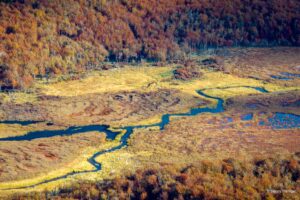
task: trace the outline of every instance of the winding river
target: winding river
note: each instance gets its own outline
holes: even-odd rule
[[[86,133],[92,131],[96,131],[100,133],[105,133],[107,139],[113,140],[120,134],[125,131],[120,140],[120,144],[116,146],[109,149],[97,152],[88,159],[88,162],[95,168],[92,170],[78,171],[74,171],[58,177],[46,180],[42,182],[28,186],[12,188],[5,189],[3,190],[21,189],[32,188],[36,186],[55,181],[67,178],[74,175],[81,174],[96,172],[100,171],[102,167],[101,163],[97,162],[96,158],[101,155],[116,151],[122,148],[127,146],[128,140],[135,129],[138,129],[154,127],[159,127],[162,131],[170,122],[170,118],[176,116],[174,117],[193,116],[198,115],[202,113],[219,113],[224,112],[224,100],[220,98],[216,97],[210,96],[204,93],[205,90],[214,89],[220,89],[239,88],[243,87],[253,89],[263,93],[268,93],[268,91],[261,87],[241,86],[232,86],[234,87],[214,88],[210,88],[202,90],[198,90],[197,93],[202,97],[217,101],[216,107],[191,108],[188,112],[182,113],[168,114],[164,114],[161,118],[161,122],[147,125],[128,126],[122,127],[115,129],[119,131],[110,130],[110,127],[107,125],[90,125],[84,126],[70,127],[64,130],[50,130],[38,131],[30,132],[24,135],[4,138],[1,138],[0,141],[19,141],[32,140],[42,138],[47,138],[57,136],[65,136],[77,134],[82,133]],[[17,124],[26,125],[36,123],[40,123],[36,121],[2,121],[0,123],[9,124]]]

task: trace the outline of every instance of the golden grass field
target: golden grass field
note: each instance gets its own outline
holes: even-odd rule
[[[66,179],[40,185],[29,189],[13,190],[4,190],[8,188],[28,186],[34,184],[78,170],[91,170],[92,166],[86,160],[97,151],[119,145],[120,136],[112,142],[102,138],[99,144],[89,143],[83,144],[78,150],[73,152],[72,159],[64,163],[64,159],[51,170],[51,161],[47,171],[37,169],[36,177],[20,179],[15,175],[10,175],[17,180],[12,180],[0,182],[0,196],[20,192],[28,192],[42,190],[52,190],[62,185],[69,184],[80,179],[89,180],[101,180],[121,175],[125,171],[133,172],[137,169],[153,165],[175,165],[182,166],[205,159],[219,160],[233,155],[238,158],[247,160],[256,156],[262,156],[274,153],[282,156],[294,151],[300,151],[299,129],[276,131],[257,126],[258,117],[266,117],[272,115],[272,109],[264,116],[255,111],[255,116],[250,127],[238,117],[248,112],[236,101],[237,109],[232,106],[223,114],[205,114],[189,118],[172,118],[171,123],[163,132],[155,128],[136,130],[130,139],[129,147],[115,152],[99,156],[97,161],[102,163],[103,170],[85,175],[76,175]],[[272,98],[279,94],[286,94],[293,92],[299,96],[299,85],[291,83],[287,85],[273,81],[259,80],[239,75],[241,70],[231,74],[208,70],[198,65],[198,70],[204,73],[202,77],[188,81],[174,80],[172,71],[176,69],[177,65],[168,65],[164,67],[138,66],[140,67],[127,66],[123,68],[106,71],[89,72],[82,80],[60,81],[53,81],[48,84],[38,80],[32,89],[32,93],[19,92],[15,94],[9,94],[1,93],[2,103],[11,107],[15,105],[21,106],[38,105],[40,96],[56,97],[68,99],[77,98],[81,106],[88,104],[87,100],[94,95],[121,94],[125,92],[134,92],[142,94],[167,90],[174,90],[181,103],[171,108],[165,108],[163,103],[162,108],[143,116],[139,114],[122,119],[117,114],[105,116],[103,120],[93,121],[89,119],[90,115],[81,115],[77,118],[72,118],[68,125],[87,124],[91,122],[96,123],[104,122],[116,128],[120,126],[133,125],[143,125],[152,124],[160,121],[162,114],[183,112],[188,110],[192,107],[214,105],[214,101],[199,96],[196,91],[206,89],[205,94],[222,98],[226,100],[242,99],[246,102],[251,97],[260,98],[263,102],[266,95],[271,106]],[[25,134],[29,131],[50,129],[44,123],[25,126],[0,124],[0,138]],[[251,88],[244,88],[239,86],[263,87],[272,94],[263,94]],[[110,104],[117,105],[115,109],[121,109],[125,107],[124,103],[114,104],[114,100],[109,98],[102,104]],[[225,117],[231,117],[235,120],[230,124],[223,125],[221,120]],[[67,126],[62,121],[61,124],[55,124],[51,129],[60,129]],[[13,142],[15,153],[19,154],[17,146],[24,142]],[[6,110],[0,109],[0,118],[7,117]],[[83,138],[72,136],[74,145]],[[72,116],[72,107],[65,107],[66,112]],[[290,108],[290,112],[299,113],[299,108]],[[2,148],[10,148],[10,141],[4,146],[0,148],[0,157]],[[154,98],[150,95],[152,102],[163,101],[158,98]],[[214,89],[212,88],[237,87],[228,89]],[[58,112],[49,107],[49,113]],[[293,66],[300,63],[299,58],[297,63],[293,59]],[[57,118],[64,121],[69,118]],[[66,144],[62,149],[69,148]],[[59,136],[58,140],[66,138]],[[133,109],[134,105],[126,110]],[[51,104],[51,98],[47,103]],[[40,141],[32,141],[32,144]],[[46,138],[42,141],[47,143]]]

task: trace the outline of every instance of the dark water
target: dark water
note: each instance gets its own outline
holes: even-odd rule
[[[48,130],[38,131],[28,132],[27,134],[19,136],[10,137],[4,138],[0,138],[0,141],[23,141],[28,140],[28,141],[36,139],[47,138],[57,136],[68,136],[81,133],[85,133],[93,131],[96,131],[102,133],[102,132],[106,133],[106,138],[109,139],[114,140],[115,138],[119,133],[120,132],[114,132],[110,130],[109,131],[109,126],[105,125],[88,125],[90,126],[70,127],[64,130]]]
[[[281,80],[292,80],[292,78],[286,77],[284,76],[272,75],[271,74],[271,78]]]
[[[295,78],[300,78],[300,74],[285,72],[281,72],[280,75],[271,75],[271,78],[281,80],[293,80]]]
[[[258,123],[262,126],[270,126],[274,129],[287,129],[296,128],[300,128],[300,116],[298,115],[286,113],[274,113],[276,114],[272,117],[268,118],[268,122],[266,122],[262,121]]]
[[[293,77],[300,78],[300,74],[290,73],[286,72],[282,72],[281,74],[288,77]]]
[[[258,109],[259,108],[259,104],[255,103],[250,103],[246,104],[246,107],[252,109]]]
[[[244,115],[241,117],[241,120],[245,121],[249,121],[253,119],[253,113],[249,113]]]
[[[76,127],[70,127],[66,129],[62,130],[50,130],[38,131],[30,132],[25,135],[21,136],[9,137],[0,139],[0,141],[18,141],[33,140],[43,138],[47,138],[57,136],[65,136],[96,131],[101,134],[105,133],[108,139],[114,140],[121,132],[125,130],[125,134],[121,138],[120,144],[112,148],[106,150],[100,151],[96,153],[87,160],[94,168],[93,170],[79,171],[74,171],[65,175],[44,181],[39,183],[24,187],[10,188],[5,190],[16,189],[22,189],[34,187],[43,184],[55,181],[69,177],[78,174],[82,174],[100,171],[102,167],[101,164],[96,161],[96,158],[101,155],[119,150],[120,149],[127,146],[128,140],[133,132],[134,129],[148,128],[153,127],[159,127],[162,131],[170,122],[170,117],[175,116],[180,117],[189,116],[193,116],[198,115],[204,113],[219,113],[224,112],[224,100],[220,98],[216,97],[210,96],[199,90],[197,93],[201,96],[207,98],[218,101],[215,107],[192,108],[187,112],[183,113],[169,114],[164,114],[161,119],[161,122],[148,125],[127,126],[118,128],[116,128],[120,131],[115,131],[109,130],[109,126],[105,125],[92,125]],[[263,88],[257,87],[242,86],[243,87],[250,88],[259,91],[263,93],[269,92]],[[30,120],[27,122],[13,122],[20,124],[31,124]],[[0,123],[5,123],[9,124],[11,122],[5,121]],[[226,87],[229,88],[237,88],[241,86],[236,87]],[[227,121],[231,122],[232,118]]]

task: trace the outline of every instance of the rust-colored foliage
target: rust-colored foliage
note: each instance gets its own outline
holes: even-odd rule
[[[299,174],[300,170],[299,165],[299,157],[295,156],[291,156],[286,160],[282,160],[275,158],[262,159],[252,162],[242,162],[232,159],[223,160],[222,162],[209,162],[203,161],[198,165],[190,166],[180,169],[170,166],[156,170],[151,169],[145,170],[138,170],[136,173],[111,180],[103,181],[99,183],[80,183],[76,184],[71,187],[62,189],[55,193],[48,192],[32,194],[21,196],[16,195],[14,199],[22,199],[26,197],[37,197],[41,199],[51,198],[56,199],[105,199],[109,198],[124,199],[243,199],[247,198],[252,199],[283,199],[282,193],[269,193],[268,190],[280,191],[282,189],[296,192],[291,194],[285,193],[284,197],[293,199],[299,192],[299,188],[297,188],[300,178]],[[276,176],[272,171],[277,168],[280,168],[281,174]],[[258,175],[256,170],[259,168],[263,169],[262,174]]]
[[[193,1],[181,0],[88,0],[55,0],[51,1],[41,0],[5,0],[0,2],[0,68],[9,67],[6,71],[0,70],[0,76],[5,78],[0,80],[0,85],[5,87],[22,88],[29,86],[36,75],[52,75],[80,71],[95,67],[106,58],[115,61],[127,61],[144,59],[159,60],[163,61],[182,58],[186,49],[194,49],[221,46],[248,45],[300,45],[299,30],[299,18],[300,2],[296,0],[278,0],[274,1],[264,0],[228,0],[220,1],[198,0]]]
[[[180,67],[174,71],[174,78],[184,80],[190,80],[188,79],[198,78],[202,76],[202,73],[197,70],[196,67],[188,66],[184,67]]]

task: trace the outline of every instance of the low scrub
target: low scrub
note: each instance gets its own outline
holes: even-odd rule
[[[243,162],[233,159],[227,159],[217,162],[203,161],[197,164],[178,169],[171,166],[166,166],[159,169],[151,169],[139,170],[135,173],[111,180],[107,180],[100,182],[83,182],[75,184],[71,187],[61,189],[56,191],[14,196],[14,199],[276,199],[296,199],[299,194],[300,169],[299,160],[299,153],[284,159],[272,158],[260,159],[256,159],[251,162]]]

